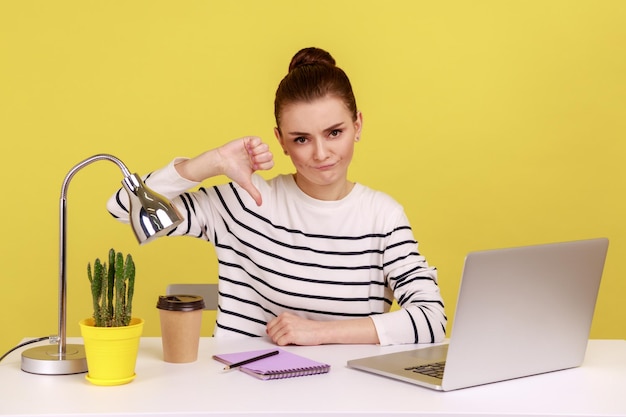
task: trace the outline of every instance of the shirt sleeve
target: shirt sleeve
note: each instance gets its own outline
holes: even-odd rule
[[[428,264],[425,258],[418,252],[418,244],[414,237],[406,216],[403,211],[398,217],[397,224],[393,231],[390,235],[385,249],[384,260],[384,270],[386,283],[400,306],[398,310],[382,314],[371,316],[376,328],[381,345],[386,345],[410,343],[435,343],[442,342],[445,337],[445,328],[447,321],[444,310],[444,305],[437,282],[437,270]]]

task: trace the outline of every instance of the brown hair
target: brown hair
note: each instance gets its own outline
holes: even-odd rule
[[[353,116],[354,121],[357,117],[357,107],[351,84],[347,76],[343,70],[335,65],[335,59],[326,51],[320,48],[310,47],[298,51],[291,60],[288,73],[281,81],[276,92],[274,107],[275,119],[279,129],[280,112],[288,104],[299,102],[310,102],[328,96],[336,97],[342,100]]]

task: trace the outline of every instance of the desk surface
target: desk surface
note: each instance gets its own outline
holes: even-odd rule
[[[286,349],[319,361],[330,363],[332,367],[328,374],[262,382],[239,371],[222,372],[223,365],[211,359],[212,354],[264,348],[272,344],[262,339],[225,340],[208,338],[201,339],[199,360],[190,364],[171,364],[163,362],[160,338],[144,338],[141,342],[135,380],[127,385],[108,387],[94,386],[85,380],[85,375],[53,376],[33,375],[20,371],[20,350],[0,362],[0,416],[55,416],[102,415],[131,416],[144,415],[179,416],[183,415],[240,417],[257,415],[276,416],[393,416],[460,416],[464,415],[551,416],[626,416],[626,340],[590,340],[583,367],[449,392],[438,392],[345,367],[348,359],[414,348],[413,345],[385,347],[366,345],[338,345],[307,347],[290,346]],[[81,339],[69,339],[68,343],[80,343]]]

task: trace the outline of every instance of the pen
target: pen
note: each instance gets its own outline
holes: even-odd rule
[[[269,357],[273,356],[278,354],[279,352],[280,351],[276,350],[249,359],[228,365],[223,369],[225,370],[229,370],[250,363]]]

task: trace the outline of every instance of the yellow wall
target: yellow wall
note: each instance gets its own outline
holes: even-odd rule
[[[271,142],[279,163],[273,174],[292,170],[273,139],[273,94],[294,51],[313,44],[329,50],[351,77],[366,124],[350,177],[392,195],[405,206],[424,254],[439,268],[441,287],[452,319],[464,255],[471,250],[607,236],[611,244],[591,336],[595,338],[626,338],[626,259],[626,163],[626,1],[421,1],[319,0],[307,3],[288,0],[188,1],[44,1],[21,0],[0,2],[0,137],[4,191],[1,260],[0,353],[24,339],[57,332],[58,200],[62,180],[72,166],[92,154],[104,152],[119,156],[133,171],[144,174],[180,155],[191,156],[239,136],[256,133]],[[128,228],[115,222],[104,210],[105,199],[120,185],[121,173],[112,163],[100,162],[80,171],[70,185],[68,229],[69,335],[79,335],[77,321],[91,313],[85,265],[111,248],[134,254],[138,269],[135,312],[147,319],[145,335],[159,335],[155,302],[168,283],[216,281],[216,264],[211,246],[190,238],[164,239],[139,248]]]

